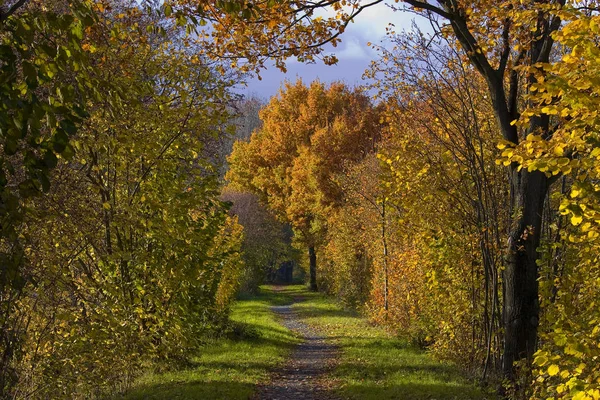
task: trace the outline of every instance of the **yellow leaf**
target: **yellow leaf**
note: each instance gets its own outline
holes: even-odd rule
[[[559,365],[553,364],[548,367],[548,373],[550,376],[554,376],[557,375],[560,371]]]
[[[103,208],[107,210],[110,210],[111,208],[111,206],[109,202],[104,202],[103,204]]]
[[[574,400],[589,400],[593,399],[591,397],[586,395],[585,392],[581,391],[580,391],[571,398]]]
[[[535,358],[534,363],[539,366],[542,366],[546,364],[548,360],[548,358],[544,355],[540,355]]]
[[[576,226],[580,224],[582,222],[583,218],[581,215],[573,215],[571,218],[571,223]]]

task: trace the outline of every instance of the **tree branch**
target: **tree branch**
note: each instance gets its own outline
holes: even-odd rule
[[[440,16],[449,20],[451,20],[452,19],[452,15],[444,10],[440,8],[426,2],[413,0],[404,0],[404,2],[416,8],[418,8],[430,11]]]
[[[13,6],[9,8],[7,12],[0,11],[0,22],[3,22],[16,12],[17,10],[26,4],[29,0],[18,0]]]

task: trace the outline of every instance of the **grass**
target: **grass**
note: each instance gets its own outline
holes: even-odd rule
[[[150,374],[142,377],[130,391],[117,399],[125,400],[144,399],[225,399],[232,400],[249,398],[255,389],[256,384],[266,379],[269,371],[281,363],[299,340],[294,334],[280,325],[271,310],[269,306],[289,304],[296,298],[305,299],[293,306],[303,322],[311,325],[325,334],[341,348],[340,360],[332,378],[339,388],[338,392],[343,398],[366,400],[402,399],[413,400],[428,399],[432,400],[493,399],[492,395],[486,394],[461,376],[456,367],[437,361],[427,353],[406,344],[389,334],[383,328],[371,326],[366,319],[350,311],[342,309],[334,300],[320,294],[309,292],[303,285],[276,288],[263,287],[257,297],[242,299],[233,307],[232,319],[249,334],[241,335],[236,339],[220,339],[202,348],[200,353],[193,361],[193,367],[185,370],[163,374]]]
[[[299,339],[290,331],[281,326],[277,321],[275,316],[270,310],[270,306],[289,303],[291,299],[288,295],[264,288],[257,297],[239,300],[233,307],[231,319],[246,333],[235,339],[220,339],[203,347],[197,356],[192,359],[192,367],[184,370],[160,374],[148,374],[140,378],[131,390],[124,395],[114,398],[121,400],[154,399],[175,399],[184,400],[201,399],[205,400],[220,399],[226,400],[247,399],[252,393],[257,383],[266,379],[270,370],[282,362]]]
[[[475,385],[463,378],[456,367],[436,360],[430,355],[397,339],[380,327],[371,326],[366,319],[353,312],[344,310],[332,299],[319,294],[304,291],[301,295],[305,300],[294,305],[304,323],[310,324],[329,336],[341,349],[341,356],[333,377],[340,387],[339,394],[344,398],[365,400],[402,399],[439,399],[494,399],[493,395],[487,394]]]

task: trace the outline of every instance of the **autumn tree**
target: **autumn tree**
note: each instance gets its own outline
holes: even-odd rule
[[[535,71],[538,82],[530,87],[528,108],[516,124],[527,126],[532,119],[550,116],[551,125],[557,127],[551,136],[531,135],[517,145],[508,142],[500,143],[503,163],[515,163],[524,170],[542,172],[549,180],[562,176],[561,184],[549,199],[557,209],[550,228],[560,239],[544,244],[545,256],[541,261],[541,305],[544,312],[541,319],[540,346],[534,360],[533,398],[564,398],[591,399],[600,396],[599,373],[597,359],[599,355],[598,285],[600,274],[598,266],[599,211],[598,190],[598,133],[600,129],[598,122],[598,80],[600,76],[598,41],[600,37],[600,19],[597,14],[598,9],[584,7],[579,10],[564,9],[559,15],[565,21],[563,29],[553,36],[564,50],[552,65],[545,65],[543,72]]]
[[[28,212],[27,201],[49,190],[51,170],[56,167],[59,157],[69,158],[74,153],[69,141],[87,115],[85,105],[88,100],[95,97],[94,87],[98,81],[90,74],[91,68],[86,52],[82,49],[84,30],[95,23],[95,14],[88,3],[77,1],[69,3],[53,1],[43,5],[39,2],[7,1],[0,8],[0,35],[2,42],[0,53],[0,142],[2,146],[0,157],[0,280],[0,311],[2,318],[0,330],[0,397],[15,384],[16,376],[12,361],[19,356],[22,340],[20,327],[22,323],[19,301],[26,293],[35,278],[27,266],[27,242],[22,235],[23,224]]]
[[[337,205],[341,198],[340,187],[331,179],[334,174],[342,171],[345,162],[357,162],[372,150],[379,133],[379,118],[368,98],[359,89],[351,90],[337,83],[329,87],[314,81],[308,88],[300,81],[295,84],[287,83],[278,96],[273,98],[261,112],[262,128],[254,132],[249,142],[237,142],[229,159],[231,168],[227,176],[230,181],[258,195],[281,220],[289,222],[294,229],[296,238],[308,249],[310,266],[310,283],[314,291],[317,286],[317,249],[323,239],[326,228],[323,217],[328,209]]]
[[[475,278],[472,282],[473,315],[471,320],[485,340],[474,345],[484,376],[499,363],[498,348],[501,343],[502,293],[501,281],[502,255],[502,236],[507,231],[508,185],[504,172],[496,164],[495,134],[498,130],[492,118],[493,108],[487,96],[484,80],[474,75],[473,67],[463,62],[458,49],[448,45],[445,39],[427,37],[419,32],[392,37],[392,49],[380,48],[381,58],[373,63],[370,73],[376,80],[373,86],[388,103],[392,135],[380,151],[386,167],[392,171],[390,200],[403,210],[399,223],[406,226],[406,231],[419,230],[420,211],[425,214],[427,207],[422,206],[410,217],[413,208],[410,204],[419,196],[443,210],[449,221],[433,223],[438,217],[426,216],[426,225],[439,236],[463,248],[465,259],[472,257],[471,272]],[[406,58],[415,62],[405,64]]]
[[[391,262],[391,244],[394,240],[396,223],[397,209],[390,205],[389,200],[390,189],[383,177],[384,170],[375,152],[368,155],[358,163],[348,165],[344,172],[334,177],[343,192],[343,203],[327,216],[328,231],[325,244],[321,252],[322,258],[327,265],[325,279],[328,284],[325,290],[334,294],[346,305],[364,311],[365,305],[372,302],[373,292],[382,293],[381,310],[377,301],[376,314],[385,315],[389,309],[389,297],[390,291],[389,266]]]

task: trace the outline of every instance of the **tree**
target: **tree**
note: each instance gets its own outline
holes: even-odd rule
[[[289,222],[294,229],[296,239],[308,248],[311,289],[317,290],[317,249],[323,239],[325,230],[324,218],[329,208],[334,207],[341,199],[340,188],[332,180],[333,175],[343,170],[345,162],[357,162],[373,149],[373,145],[379,135],[379,116],[366,97],[359,89],[352,91],[341,84],[333,84],[328,88],[318,82],[313,82],[308,88],[300,81],[294,85],[287,83],[278,97],[274,97],[261,113],[263,127],[254,133],[249,142],[237,142],[229,159],[231,168],[226,179],[256,194],[283,221]]]
[[[390,189],[383,178],[383,168],[374,151],[358,163],[348,164],[346,169],[334,177],[343,192],[343,201],[327,218],[328,231],[322,257],[328,264],[327,278],[330,282],[328,290],[334,293],[344,303],[355,308],[365,310],[365,304],[372,303],[375,309],[379,307],[379,301],[373,301],[373,292],[382,293],[381,309],[374,311],[378,315],[386,315],[389,309],[390,281],[389,277],[390,251],[390,243],[396,226],[397,210],[390,207],[389,202]]]
[[[600,18],[593,8],[578,10],[565,10],[560,14],[566,24],[554,37],[562,47],[564,53],[551,65],[546,65],[536,84],[530,88],[530,106],[521,116],[518,125],[529,125],[531,119],[551,115],[551,122],[556,128],[551,137],[532,135],[517,145],[505,142],[498,146],[503,150],[502,158],[504,163],[515,163],[524,170],[537,171],[552,179],[562,175],[561,188],[552,193],[551,200],[558,208],[551,227],[560,239],[546,244],[544,258],[540,264],[543,274],[541,281],[543,315],[540,348],[534,359],[533,398],[563,398],[592,399],[600,395],[599,368],[595,360],[600,357],[598,316],[599,310],[597,303],[600,274],[598,258],[600,244],[598,166],[600,125],[598,121],[600,64],[598,41],[600,37]]]
[[[483,367],[482,375],[486,377],[489,367],[498,364],[498,346],[492,343],[501,343],[502,294],[502,234],[507,231],[508,185],[504,170],[494,162],[498,154],[494,144],[498,126],[494,125],[492,106],[487,96],[486,85],[482,78],[475,76],[473,68],[462,60],[458,49],[451,47],[443,37],[430,38],[418,32],[393,36],[391,49],[380,48],[381,58],[373,63],[370,73],[375,80],[373,86],[389,105],[391,138],[380,149],[380,156],[386,162],[384,167],[391,170],[389,201],[402,209],[401,224],[407,227],[401,231],[414,232],[420,224],[415,222],[425,217],[424,225],[436,231],[438,237],[452,238],[454,244],[467,249],[464,258],[472,257],[471,275],[476,277],[471,284],[472,298],[472,330],[479,333],[473,347],[477,349],[471,360],[455,360],[463,365],[470,364],[475,368]],[[447,213],[446,218],[434,216],[427,212],[429,203]],[[427,200],[427,205],[420,203],[414,215],[410,214],[418,195]],[[445,205],[448,200],[453,207]],[[479,334],[486,340],[480,341]]]

